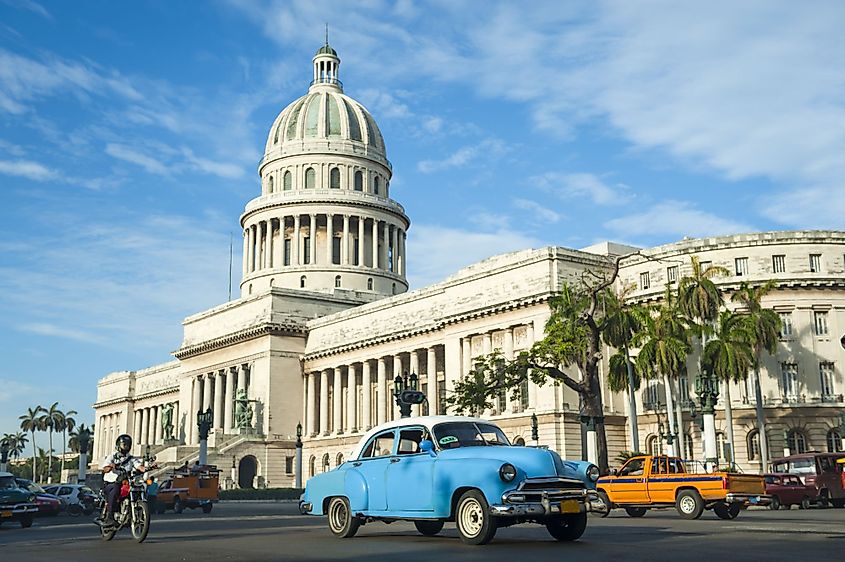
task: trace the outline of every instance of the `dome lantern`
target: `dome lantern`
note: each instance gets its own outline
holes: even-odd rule
[[[343,87],[342,83],[339,79],[339,68],[340,60],[336,51],[328,44],[328,31],[327,31],[325,44],[318,50],[313,58],[313,78],[311,84],[311,88],[320,87],[326,87],[335,88],[341,91]]]

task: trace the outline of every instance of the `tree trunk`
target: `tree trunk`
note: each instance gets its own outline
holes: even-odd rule
[[[674,416],[674,405],[672,387],[670,379],[668,375],[664,374],[663,377],[667,408],[668,431],[670,435],[676,435]],[[670,457],[675,455],[675,450],[674,445],[667,440],[667,453]]]
[[[52,458],[53,454],[52,443],[52,428],[51,426],[48,432],[49,448],[48,465],[47,474],[45,479],[48,483],[52,483]]]
[[[629,417],[631,444],[631,452],[637,452],[640,450],[639,445],[637,408],[634,384],[633,368],[630,361],[628,348],[626,344],[623,348],[626,362],[628,381]]]
[[[734,432],[731,401],[730,382],[731,381],[727,380],[724,383],[724,392],[725,414],[727,430],[726,441],[728,442],[729,458],[726,458],[732,466],[735,461]]]
[[[755,404],[758,432],[759,447],[760,451],[761,472],[766,473],[768,469],[768,448],[764,413],[760,380],[759,360],[758,364],[755,368],[754,375]]]
[[[584,408],[586,415],[599,420],[596,425],[597,464],[602,474],[607,474],[609,467],[608,458],[607,441],[604,420],[603,404],[598,369],[598,364],[596,360],[590,360],[583,371],[586,376],[586,382],[588,386],[588,391],[584,393]]]
[[[685,446],[686,444],[683,422],[682,408],[680,386],[680,376],[675,379],[677,383],[677,399],[675,405],[677,420],[678,433],[677,446],[677,455],[682,458],[686,456]]]
[[[34,429],[31,433],[32,437],[32,444],[33,452],[32,456],[33,464],[32,468],[33,474],[33,481],[37,481],[36,472],[36,453],[35,434]]]
[[[61,464],[60,481],[61,481],[65,466],[66,447],[67,439],[66,437],[67,431],[65,428],[63,431],[63,455],[61,460]]]

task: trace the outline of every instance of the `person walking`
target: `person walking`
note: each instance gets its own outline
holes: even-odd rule
[[[151,477],[151,483],[147,485],[147,499],[149,510],[150,517],[153,513],[157,513],[156,507],[157,501],[157,495],[159,487],[159,483],[157,477]]]

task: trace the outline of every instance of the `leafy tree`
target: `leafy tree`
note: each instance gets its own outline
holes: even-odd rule
[[[773,280],[761,286],[753,287],[744,281],[740,286],[739,290],[732,295],[732,301],[740,303],[744,309],[742,313],[747,315],[750,325],[750,330],[753,336],[753,355],[755,403],[761,459],[761,468],[765,473],[768,463],[768,448],[761,388],[760,383],[760,363],[764,351],[772,355],[776,352],[779,334],[781,330],[781,319],[773,310],[765,308],[761,305],[762,298],[777,286]]]
[[[708,341],[703,351],[702,366],[715,375],[719,380],[724,381],[725,397],[725,414],[730,444],[734,443],[734,432],[730,391],[730,383],[746,379],[754,362],[753,351],[754,334],[748,317],[724,309],[720,314],[714,333],[714,338]]]
[[[74,410],[70,410],[63,413],[62,418],[56,429],[63,432],[63,452],[61,462],[61,470],[60,474],[64,472],[65,466],[65,458],[67,451],[67,439],[68,431],[72,431],[77,423],[73,416],[79,413]]]
[[[35,431],[40,431],[44,430],[43,419],[40,414],[44,411],[43,407],[39,405],[34,408],[29,407],[27,413],[18,417],[21,421],[20,427],[25,432],[30,432],[32,439],[32,479],[36,481],[36,452]]]
[[[9,454],[11,458],[18,459],[25,449],[25,447],[29,440],[25,432],[17,432],[13,434],[6,434],[10,436],[9,441],[10,449]]]

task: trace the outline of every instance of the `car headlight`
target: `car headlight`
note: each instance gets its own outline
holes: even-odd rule
[[[595,465],[590,465],[586,472],[587,476],[592,482],[596,482],[600,476],[600,472],[599,468]]]
[[[512,482],[515,478],[517,474],[517,470],[511,463],[505,463],[500,467],[499,472],[500,478],[505,482]]]

